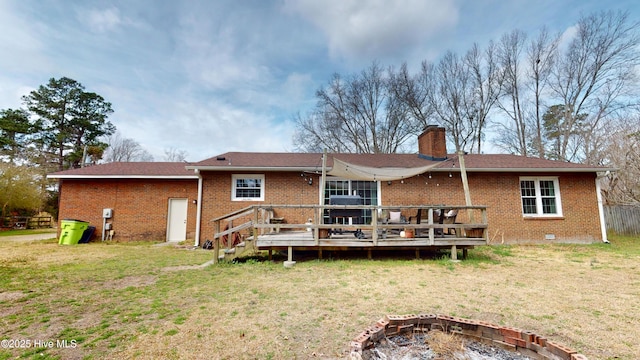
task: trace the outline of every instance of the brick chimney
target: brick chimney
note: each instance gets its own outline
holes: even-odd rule
[[[445,134],[445,128],[434,125],[428,125],[425,129],[423,133],[418,136],[418,148],[419,156],[429,160],[442,161],[447,159],[447,154]]]

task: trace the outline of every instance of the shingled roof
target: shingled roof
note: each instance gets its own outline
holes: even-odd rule
[[[242,170],[259,171],[317,171],[322,169],[322,153],[269,153],[229,152],[195,163],[187,165],[187,169],[197,169],[203,171],[238,171]],[[603,167],[505,154],[466,154],[464,158],[467,171],[472,172],[598,172],[612,169]],[[416,154],[341,154],[327,154],[327,168],[331,168],[334,158],[353,164],[371,167],[409,168],[426,166],[431,164],[439,163],[432,171],[459,171],[458,155],[450,153],[445,161],[433,161]]]
[[[56,179],[121,178],[194,179],[198,177],[194,170],[205,171],[307,171],[320,172],[322,168],[322,153],[269,153],[247,152],[229,152],[195,163],[173,162],[116,162],[53,173],[47,177]],[[469,154],[464,156],[467,172],[542,172],[551,173],[574,172],[602,172],[615,169],[603,167],[504,154]],[[356,165],[383,168],[415,168],[437,163],[432,171],[460,171],[459,160],[457,154],[449,154],[445,161],[435,161],[424,158],[416,154],[327,154],[327,169],[332,167],[334,158]]]
[[[184,162],[115,162],[90,166],[53,173],[48,175],[48,178],[69,179],[102,178],[146,178],[169,179],[196,179],[197,175],[191,170],[187,170]]]

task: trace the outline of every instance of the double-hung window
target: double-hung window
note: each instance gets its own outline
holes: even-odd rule
[[[234,174],[232,177],[232,201],[264,201],[264,175],[248,174]]]
[[[555,217],[562,216],[562,211],[558,178],[556,177],[520,177],[520,189],[523,215],[526,217]]]

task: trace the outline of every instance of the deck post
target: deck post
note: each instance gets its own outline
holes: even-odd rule
[[[418,248],[416,248],[415,253],[416,259],[418,259],[419,261],[420,257],[420,249]]]
[[[428,223],[430,226],[428,232],[429,230],[429,237],[430,245],[434,245],[435,243],[435,230],[433,226],[434,222],[433,221],[433,209],[429,207],[427,217],[428,215]]]
[[[378,224],[377,226],[378,211],[372,208],[372,212],[371,216],[372,222],[371,221],[372,227],[372,235],[373,245],[376,246],[378,245]]]
[[[451,250],[451,259],[452,261],[456,261],[458,260],[457,255],[457,249],[456,245],[452,245]]]
[[[218,237],[214,239],[214,244],[213,249],[214,255],[213,264],[217,264],[219,261],[219,256],[220,242],[220,238]]]
[[[220,230],[220,222],[219,220],[214,222],[214,256],[213,263],[216,264],[219,262],[219,257],[220,241],[220,237],[215,235],[219,234]]]
[[[320,218],[318,209],[315,209],[314,214],[313,225],[313,235],[316,247],[318,244],[319,246],[319,229],[316,225],[320,224]]]
[[[271,261],[273,260],[273,250],[274,249],[270,248],[268,250],[268,260]]]
[[[259,223],[259,212],[257,207],[255,208],[254,209],[254,217],[253,221],[252,228],[251,227],[253,237],[253,241],[254,247],[258,242],[258,236],[259,232],[255,225]]]
[[[488,224],[488,221],[486,208],[485,208],[481,210],[482,223],[484,224]],[[484,241],[488,241],[488,229],[486,226],[483,231],[483,238],[486,240]]]
[[[230,250],[234,241],[233,239],[234,235],[234,233],[232,232],[227,235],[227,250]],[[233,220],[228,220],[228,229],[234,228],[233,227]]]
[[[293,260],[293,248],[294,247],[290,246],[288,248],[288,261],[284,262],[284,267],[289,268],[293,267],[294,266],[296,262],[294,261]]]
[[[321,260],[323,259],[323,252],[322,248],[318,248],[318,259]]]

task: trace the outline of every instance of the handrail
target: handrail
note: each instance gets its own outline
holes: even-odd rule
[[[232,212],[219,217],[217,217],[209,221],[213,222],[227,219],[228,218],[236,215],[246,211],[254,209],[257,206],[255,205],[251,205],[244,208],[233,211]]]

